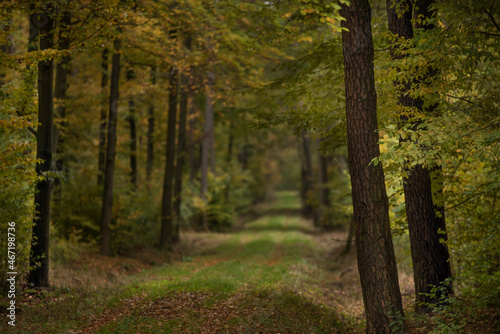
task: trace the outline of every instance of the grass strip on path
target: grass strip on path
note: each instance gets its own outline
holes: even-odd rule
[[[247,224],[245,228],[231,234],[210,234],[214,247],[205,247],[183,261],[154,268],[137,275],[135,282],[113,291],[100,290],[83,295],[76,293],[74,298],[68,297],[37,305],[38,310],[28,307],[18,321],[20,325],[13,333],[346,333],[344,325],[337,311],[330,307],[311,298],[324,278],[321,274],[322,270],[314,260],[318,254],[313,236],[315,232],[310,223],[297,215],[279,214],[273,215],[269,214]],[[287,194],[277,203],[279,210],[294,209],[296,198]]]

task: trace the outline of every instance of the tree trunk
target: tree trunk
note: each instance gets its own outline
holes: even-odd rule
[[[314,213],[314,209],[310,202],[310,198],[313,191],[313,187],[312,164],[311,159],[309,138],[306,135],[306,133],[304,129],[301,134],[300,142],[301,146],[300,150],[301,162],[302,167],[301,168],[302,192],[301,190],[302,198],[302,202],[303,214],[307,217],[311,217]],[[316,219],[314,219],[314,224],[317,225]]]
[[[318,145],[318,188],[319,200],[318,217],[320,224],[320,226],[327,230],[331,223],[327,220],[329,219],[326,211],[330,204],[330,200],[329,198],[330,192],[328,186],[328,173],[327,169],[328,165],[328,161],[325,155],[321,151],[321,140],[319,137],[317,141]]]
[[[53,183],[52,176],[48,175],[53,169],[53,121],[54,117],[53,102],[53,59],[38,62],[38,108],[37,149],[36,158],[42,162],[36,164],[36,172],[39,179],[36,185],[35,202],[35,213],[32,232],[32,244],[30,258],[30,267],[33,268],[29,273],[28,282],[36,287],[49,287],[49,230],[51,213],[50,209],[52,189]],[[35,24],[39,23],[38,35],[40,38],[40,50],[45,50],[53,47],[53,39],[54,21],[52,15],[52,7],[44,6],[45,12],[32,15]]]
[[[112,66],[110,92],[109,105],[109,112],[107,124],[107,143],[105,165],[103,197],[101,220],[101,252],[105,255],[111,255],[110,232],[110,226],[112,215],[113,195],[113,191],[116,149],[117,135],[117,118],[119,91],[121,40],[117,37],[114,41],[114,53],[112,59]]]
[[[57,118],[56,126],[54,128],[54,152],[56,155],[56,170],[60,172],[63,170],[62,150],[59,144],[62,143],[63,138],[61,129],[64,129],[65,125],[64,118],[65,120],[66,102],[67,98],[66,94],[68,86],[67,78],[69,71],[69,66],[71,58],[68,54],[62,57],[61,61],[57,63],[56,70],[55,86],[54,91],[54,96],[58,104],[56,108],[55,114]],[[67,11],[63,13],[59,29],[59,50],[66,51],[69,49],[70,44],[69,35],[69,31],[71,24],[71,14]]]
[[[160,249],[165,249],[171,247],[173,234],[173,223],[174,219],[173,206],[173,193],[175,169],[175,150],[177,106],[178,84],[178,74],[176,69],[172,68],[169,81],[169,104],[168,117],[167,136],[166,157],[164,179],[162,203],[162,217],[160,241],[159,245]]]
[[[206,97],[206,104],[202,147],[201,164],[201,186],[200,184],[202,198],[206,200],[206,194],[208,191],[208,170],[209,166],[212,173],[215,174],[214,126],[213,101],[213,93],[215,81],[215,74],[211,71],[208,75],[208,79]],[[208,231],[208,221],[207,212],[204,212],[202,218],[202,228],[206,231]]]
[[[354,223],[351,218],[351,221],[349,222],[348,231],[348,235],[345,246],[341,253],[341,255],[345,255],[348,254],[351,248],[352,240],[354,236]]]
[[[137,159],[137,142],[136,121],[135,117],[136,111],[135,103],[132,97],[133,96],[129,96],[128,107],[129,105],[129,116],[128,116],[130,135],[130,179],[133,192],[137,191],[138,182]],[[130,68],[127,72],[127,81],[132,81],[135,77],[135,72]]]
[[[446,231],[444,213],[435,205],[432,192],[431,172],[422,165],[418,164],[411,168],[405,167],[408,177],[404,180],[404,188],[406,209],[411,247],[416,298],[415,307],[417,313],[427,313],[431,310],[428,304],[439,302],[440,298],[432,299],[425,295],[431,292],[431,285],[438,286],[444,281],[451,276],[448,250],[439,239],[446,239],[446,234],[441,233]],[[393,1],[387,1],[388,25],[391,33],[407,40],[413,38],[412,14],[412,1],[406,0],[399,0],[393,6]],[[414,108],[422,111],[423,102],[420,98],[414,99],[408,93],[411,88],[412,80],[403,85],[397,79],[394,86],[402,87],[399,91],[399,105],[403,107]],[[402,126],[408,125],[415,131],[420,122],[414,120],[412,116],[408,117],[408,110],[403,110],[400,118]],[[404,56],[396,56],[394,51],[397,45],[393,45],[392,57],[400,59]],[[404,13],[397,12],[396,6],[407,9]],[[431,13],[425,12],[419,12],[428,18]],[[411,160],[407,159],[405,165],[411,166]],[[421,4],[427,9],[430,3]]]
[[[189,112],[189,132],[188,136],[189,146],[189,179],[191,184],[193,183],[200,168],[200,160],[201,156],[199,147],[198,142],[199,141],[196,137],[197,127],[197,117],[194,117],[195,111],[195,104],[194,100],[195,96],[194,91],[190,91],[190,100],[192,101]]]
[[[97,178],[99,187],[103,186],[105,168],[106,150],[106,139],[107,117],[107,111],[105,105],[105,98],[107,95],[106,91],[108,82],[108,56],[109,52],[107,48],[102,50],[101,71],[101,91],[102,97],[100,118],[99,137],[99,143],[98,166],[98,174]]]
[[[403,317],[403,311],[395,257],[390,228],[388,210],[388,201],[385,188],[383,169],[381,164],[376,165],[370,162],[381,154],[378,145],[376,99],[373,62],[374,56],[371,28],[371,8],[368,0],[352,0],[350,6],[342,5],[341,14],[346,20],[341,25],[349,30],[342,32],[345,79],[347,134],[352,193],[358,263],[367,323],[366,333],[390,333],[394,317]]]
[[[148,121],[147,144],[147,148],[146,171],[146,180],[149,188],[151,183],[151,178],[154,162],[154,147],[153,142],[155,122],[154,109],[154,105],[155,104],[151,103],[148,109]],[[154,86],[156,83],[156,66],[151,66],[151,84]]]
[[[186,154],[186,127],[187,119],[188,97],[188,83],[185,77],[182,75],[182,92],[180,95],[179,118],[179,127],[175,173],[174,204],[174,214],[176,221],[173,237],[173,242],[176,243],[180,241],[180,231],[181,213],[182,195],[183,173],[184,163]]]
[[[232,158],[233,153],[234,135],[233,129],[234,125],[234,121],[235,120],[231,119],[228,131],[229,131],[229,135],[227,151],[226,164],[226,170],[229,171],[230,165]],[[230,184],[230,179],[224,191],[224,195],[225,201],[227,204],[229,202]]]

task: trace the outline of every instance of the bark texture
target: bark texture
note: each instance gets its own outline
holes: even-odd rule
[[[452,275],[449,260],[449,253],[445,245],[439,240],[446,239],[446,231],[444,214],[443,210],[434,204],[432,185],[431,171],[418,163],[413,168],[405,167],[408,177],[404,179],[404,190],[412,257],[416,299],[415,307],[417,313],[426,313],[430,311],[429,304],[439,302],[439,296],[432,298],[425,295],[431,293],[432,285],[438,286]],[[387,5],[389,31],[398,37],[407,40],[413,38],[412,13],[412,0],[400,0],[396,1],[388,0]],[[423,111],[423,104],[421,99],[411,97],[409,93],[412,82],[402,85],[399,81],[395,81],[396,87],[402,87],[399,91],[399,105],[405,107]],[[411,112],[408,118],[408,109],[400,117],[401,125],[408,126],[415,130],[420,123],[412,118]],[[404,57],[395,53],[396,44],[393,48],[392,57],[400,60]],[[429,18],[430,12],[421,9],[419,13]],[[427,9],[430,3],[419,3]],[[411,166],[411,160],[407,160],[406,164]]]
[[[117,135],[117,117],[119,93],[119,89],[121,44],[121,41],[118,37],[114,42],[114,53],[112,59],[112,67],[110,88],[109,111],[107,125],[107,141],[105,165],[104,179],[103,200],[101,219],[101,227],[100,231],[101,237],[101,252],[105,255],[111,255],[111,245],[110,241],[111,237],[110,226],[112,215],[113,193],[115,162]]]
[[[49,230],[51,214],[51,200],[53,184],[52,177],[46,174],[53,171],[53,133],[54,112],[53,103],[53,59],[38,62],[38,121],[39,125],[37,129],[37,151],[36,156],[41,162],[36,164],[36,172],[39,179],[36,185],[35,202],[35,213],[32,232],[32,241],[30,259],[30,265],[33,269],[29,273],[28,282],[36,287],[49,287]],[[40,41],[40,50],[52,48],[54,24],[52,7],[46,5],[44,12],[35,14],[31,17],[39,27],[38,34]]]
[[[341,14],[346,20],[341,25],[349,30],[342,32],[345,80],[348,149],[352,191],[358,265],[366,314],[367,333],[391,333],[391,322],[398,316],[403,316],[403,312],[394,251],[393,247],[388,214],[388,203],[385,187],[382,164],[370,164],[373,159],[379,156],[377,125],[376,98],[373,63],[373,46],[371,28],[371,8],[368,0],[352,0],[350,6],[342,5]]]

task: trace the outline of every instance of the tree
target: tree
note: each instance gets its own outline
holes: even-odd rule
[[[101,92],[103,100],[102,103],[100,116],[99,137],[98,169],[97,178],[98,185],[99,187],[103,185],[105,169],[106,149],[106,140],[107,118],[107,110],[105,102],[106,101],[105,97],[107,97],[106,91],[108,83],[108,56],[109,52],[108,48],[103,48],[101,55]]]
[[[160,249],[165,249],[171,246],[173,234],[173,224],[174,220],[173,199],[174,186],[175,164],[175,151],[176,147],[175,143],[176,137],[177,111],[178,83],[178,71],[173,66],[170,71],[169,82],[169,92],[168,115],[167,138],[166,156],[164,177],[162,201],[161,235],[159,245]]]
[[[214,100],[215,72],[209,72],[207,78],[206,100],[205,113],[203,137],[202,142],[201,165],[201,174],[200,189],[201,197],[205,200],[207,199],[208,187],[208,174],[209,166],[212,173],[215,174],[215,144],[214,137],[215,133],[214,114]],[[202,216],[202,228],[208,231],[208,213],[205,211]]]
[[[36,172],[39,178],[36,185],[35,202],[35,214],[33,224],[30,263],[32,269],[29,274],[28,282],[37,287],[49,287],[49,230],[51,215],[51,200],[53,181],[51,173],[53,169],[53,136],[54,132],[53,127],[54,116],[53,99],[53,61],[49,56],[38,63],[38,121],[39,125],[37,129],[37,159]],[[40,50],[47,50],[53,47],[53,32],[54,28],[53,7],[48,5],[43,7],[43,11],[33,15],[34,24],[37,24]]]
[[[324,152],[322,152],[321,145],[323,140],[320,138],[317,139],[318,153],[318,197],[319,201],[318,212],[318,218],[320,227],[325,228],[329,228],[329,222],[330,218],[327,212],[327,208],[329,207],[330,203],[330,190],[328,187],[328,159]]]
[[[130,176],[132,191],[137,191],[138,181],[137,155],[137,141],[136,118],[136,107],[135,102],[133,97],[131,96],[128,101],[129,111],[128,119],[129,123],[130,137]],[[130,67],[127,71],[127,81],[132,81],[135,77],[135,71]]]
[[[375,89],[373,60],[374,56],[371,28],[371,8],[368,0],[352,0],[350,6],[342,5],[341,13],[345,20],[341,23],[345,29],[342,33],[342,40],[344,63],[348,150],[350,168],[358,266],[363,294],[367,324],[367,333],[390,333],[392,317],[403,316],[401,296],[399,288],[396,263],[390,228],[388,212],[388,202],[385,187],[383,169],[381,164],[372,163],[372,160],[380,155],[377,130],[377,99]]]
[[[314,185],[313,184],[313,176],[311,156],[310,140],[304,129],[301,133],[299,140],[299,154],[301,162],[301,194],[302,210],[304,215],[308,217],[315,216],[315,210],[311,202]],[[316,219],[313,223],[317,224]]]
[[[54,152],[57,156],[56,167],[57,171],[63,171],[63,159],[58,156],[64,154],[60,144],[63,140],[63,134],[65,125],[66,107],[68,84],[68,76],[71,57],[69,54],[63,54],[61,60],[57,62],[56,69],[56,73],[54,89],[54,97],[57,103],[56,111],[57,123],[54,129]],[[59,23],[59,32],[58,49],[63,53],[69,53],[70,43],[69,33],[71,25],[71,14],[68,10],[68,6],[66,6]]]
[[[181,203],[182,205],[183,174],[184,164],[186,158],[186,131],[188,107],[189,90],[188,86],[189,82],[185,74],[181,74],[181,89],[179,105],[179,125],[177,142],[176,155],[175,177],[174,194],[174,215],[176,222],[173,234],[173,242],[176,243],[180,241]],[[188,49],[189,47],[189,41],[186,42]]]
[[[114,177],[115,167],[116,146],[117,136],[117,117],[119,93],[120,65],[121,45],[121,41],[120,37],[116,37],[114,41],[114,53],[112,59],[112,67],[109,102],[109,110],[107,124],[107,141],[105,167],[103,196],[101,218],[101,226],[100,230],[101,238],[100,242],[101,248],[101,252],[105,255],[111,255],[111,232],[110,227],[112,215]]]
[[[146,178],[147,186],[150,187],[152,171],[153,171],[154,159],[154,141],[153,139],[155,127],[155,110],[154,103],[150,103],[148,107],[148,120],[147,143],[146,170]],[[150,80],[153,87],[156,83],[156,66],[151,66],[150,75]]]
[[[432,286],[439,286],[447,279],[451,277],[451,271],[448,251],[445,244],[441,240],[446,238],[446,230],[444,212],[433,200],[433,187],[431,179],[431,169],[407,157],[404,167],[407,177],[403,180],[407,219],[411,246],[416,300],[415,307],[417,312],[426,313],[430,311],[429,303],[436,303],[440,301],[442,296],[430,297]],[[397,1],[388,0],[387,5],[388,25],[394,41],[391,54],[394,59],[401,60],[405,58],[404,50],[398,50],[398,39],[404,41],[413,39],[412,12],[412,1],[407,0]],[[394,82],[399,94],[398,101],[400,108],[400,126],[413,130],[422,129],[422,124],[416,112],[423,112],[423,102],[421,98],[414,98],[409,92],[416,79],[407,78]],[[417,1],[417,6],[430,6],[422,1]],[[410,137],[406,137],[400,141],[411,141]],[[417,16],[422,13],[422,9],[416,11]],[[444,291],[450,291],[448,285]],[[430,107],[435,110],[435,105]],[[427,18],[429,13],[425,13]]]

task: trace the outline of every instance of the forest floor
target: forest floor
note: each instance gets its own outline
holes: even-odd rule
[[[133,257],[105,257],[94,254],[83,254],[76,262],[52,270],[52,288],[44,291],[26,291],[20,299],[15,328],[6,328],[13,333],[362,333],[364,313],[354,248],[347,254],[342,254],[347,236],[346,231],[318,232],[309,221],[298,215],[298,199],[290,193],[282,193],[278,200],[260,216],[230,233],[183,233],[181,246],[167,255],[151,250],[136,250]],[[414,318],[405,324],[408,333],[427,333],[437,326],[436,320]],[[406,270],[400,270],[401,291],[407,310],[412,307],[412,279]],[[3,321],[0,330],[7,324]]]

